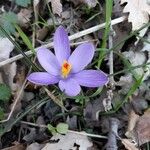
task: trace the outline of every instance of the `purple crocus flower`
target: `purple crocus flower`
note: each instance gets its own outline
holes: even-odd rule
[[[71,53],[68,36],[65,30],[61,25],[60,27],[58,27],[54,35],[54,46],[55,56],[52,52],[45,48],[39,48],[37,52],[37,56],[38,60],[41,65],[46,71],[47,72],[35,72],[30,74],[27,79],[31,82],[35,84],[42,85],[49,85],[58,83],[58,85],[61,91],[65,92],[66,95],[71,96],[75,96],[79,94],[81,90],[80,86],[91,87],[99,87],[104,85],[108,83],[108,78],[106,74],[104,72],[96,70],[82,70],[91,62],[94,55],[95,48],[94,48],[93,44],[89,43],[85,43],[78,46],[70,56],[70,52]]]

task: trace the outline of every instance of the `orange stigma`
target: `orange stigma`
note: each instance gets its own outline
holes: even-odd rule
[[[65,60],[63,63],[61,70],[62,77],[65,78],[67,77],[70,72],[72,67],[71,64],[70,64]]]

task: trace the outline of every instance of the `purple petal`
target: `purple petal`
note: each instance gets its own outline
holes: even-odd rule
[[[70,57],[68,61],[72,66],[72,73],[75,73],[80,71],[84,69],[91,61],[94,55],[95,48],[94,48],[93,44],[89,43],[86,43],[79,45],[75,50]]]
[[[68,59],[70,55],[70,47],[69,42],[68,35],[64,28],[61,26],[59,27],[58,27],[54,35],[54,46],[55,54],[60,64],[61,64],[65,61],[63,60],[68,60]]]
[[[81,89],[80,85],[73,79],[69,78],[65,80],[60,80],[59,83],[59,87],[63,93],[64,92],[66,95],[71,96],[75,96],[79,94],[81,90]]]
[[[39,48],[37,52],[37,57],[39,62],[44,69],[49,73],[53,75],[59,75],[60,70],[60,66],[58,61],[54,54],[49,50],[45,48]]]
[[[81,85],[87,87],[99,87],[104,85],[108,83],[108,78],[106,74],[104,72],[96,70],[84,70],[80,72],[75,74],[73,78]]]
[[[54,76],[46,72],[33,72],[35,73],[31,73],[27,78],[29,81],[35,84],[41,85],[45,85],[54,84],[59,82],[59,78],[56,76]]]

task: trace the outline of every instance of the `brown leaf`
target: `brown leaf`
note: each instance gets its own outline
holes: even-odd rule
[[[57,15],[61,16],[62,10],[62,5],[60,0],[50,0],[52,8],[52,10],[54,14],[59,14]]]
[[[146,111],[148,112],[145,112],[143,116],[141,116],[137,122],[137,123],[134,129],[133,134],[135,138],[138,142],[140,146],[141,145],[150,141],[150,111]]]
[[[97,0],[70,0],[76,5],[83,3],[86,4],[90,7],[95,7],[97,4],[98,3]]]
[[[150,141],[150,127],[149,129],[150,125],[150,112],[149,110],[145,112],[144,115],[138,118],[138,116],[137,116],[134,114],[132,114],[132,118],[130,118],[131,122],[130,120],[128,127],[128,132],[127,130],[126,135],[127,137],[132,139],[137,142],[140,147],[141,145]]]
[[[48,28],[44,26],[43,28],[37,30],[37,39],[42,41],[44,39],[48,33],[49,29]]]
[[[134,143],[133,143],[128,139],[121,139],[122,143],[125,147],[127,150],[139,150],[139,149],[135,147]]]
[[[26,9],[21,9],[19,13],[17,14],[19,22],[19,23],[22,27],[26,27],[26,28],[30,25],[28,24],[30,21],[31,16],[32,18],[32,12],[34,12],[30,9],[28,9],[24,8]]]
[[[4,150],[25,150],[26,148],[21,144],[16,142],[15,145],[7,148],[1,149]]]
[[[65,135],[63,135],[57,134],[51,138],[52,142],[54,139],[55,141],[60,140],[56,143],[47,143],[45,147],[41,150],[58,150],[62,149],[63,150],[68,150],[70,149],[75,150],[76,148],[75,144],[79,145],[81,147],[78,149],[83,150],[90,148],[93,144],[88,138],[87,136],[82,135],[74,133],[69,132]]]
[[[31,144],[27,147],[27,149],[25,150],[41,150],[43,148],[43,144],[40,144],[36,142]]]
[[[147,0],[121,0],[121,4],[127,3],[125,7],[124,8],[123,12],[126,13],[128,12],[129,13],[128,20],[128,21],[132,23],[132,30],[137,30],[143,26],[145,24],[149,22],[150,9],[150,5],[149,5]]]
[[[130,113],[129,119],[127,132],[125,134],[129,139],[131,132],[134,128],[136,124],[138,119],[139,119],[139,115],[135,114],[134,110],[133,112],[132,110]]]

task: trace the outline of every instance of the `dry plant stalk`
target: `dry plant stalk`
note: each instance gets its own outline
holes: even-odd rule
[[[110,118],[109,120],[110,132],[109,130],[108,140],[106,146],[106,150],[117,150],[118,149],[117,144],[117,138],[116,140],[118,133],[118,127],[120,122],[119,121],[117,118]]]
[[[77,33],[74,34],[70,36],[69,37],[70,42],[72,40],[74,40],[81,37],[91,33],[99,30],[105,28],[105,24],[107,23],[103,23],[99,25],[97,25],[88,29],[86,29]],[[20,54],[18,55],[17,55],[8,59],[4,61],[0,62],[0,67],[1,67],[9,63],[11,63],[20,59],[24,57],[22,56],[24,55]],[[111,23],[111,25],[115,25],[122,22],[126,20],[126,18],[127,17],[123,16],[112,20]],[[43,45],[41,46],[44,47],[48,48],[53,46],[53,42],[51,42],[51,43]],[[25,52],[26,55],[29,56],[32,54],[32,51],[29,51]],[[34,50],[37,51],[37,49],[40,47],[38,47]]]

